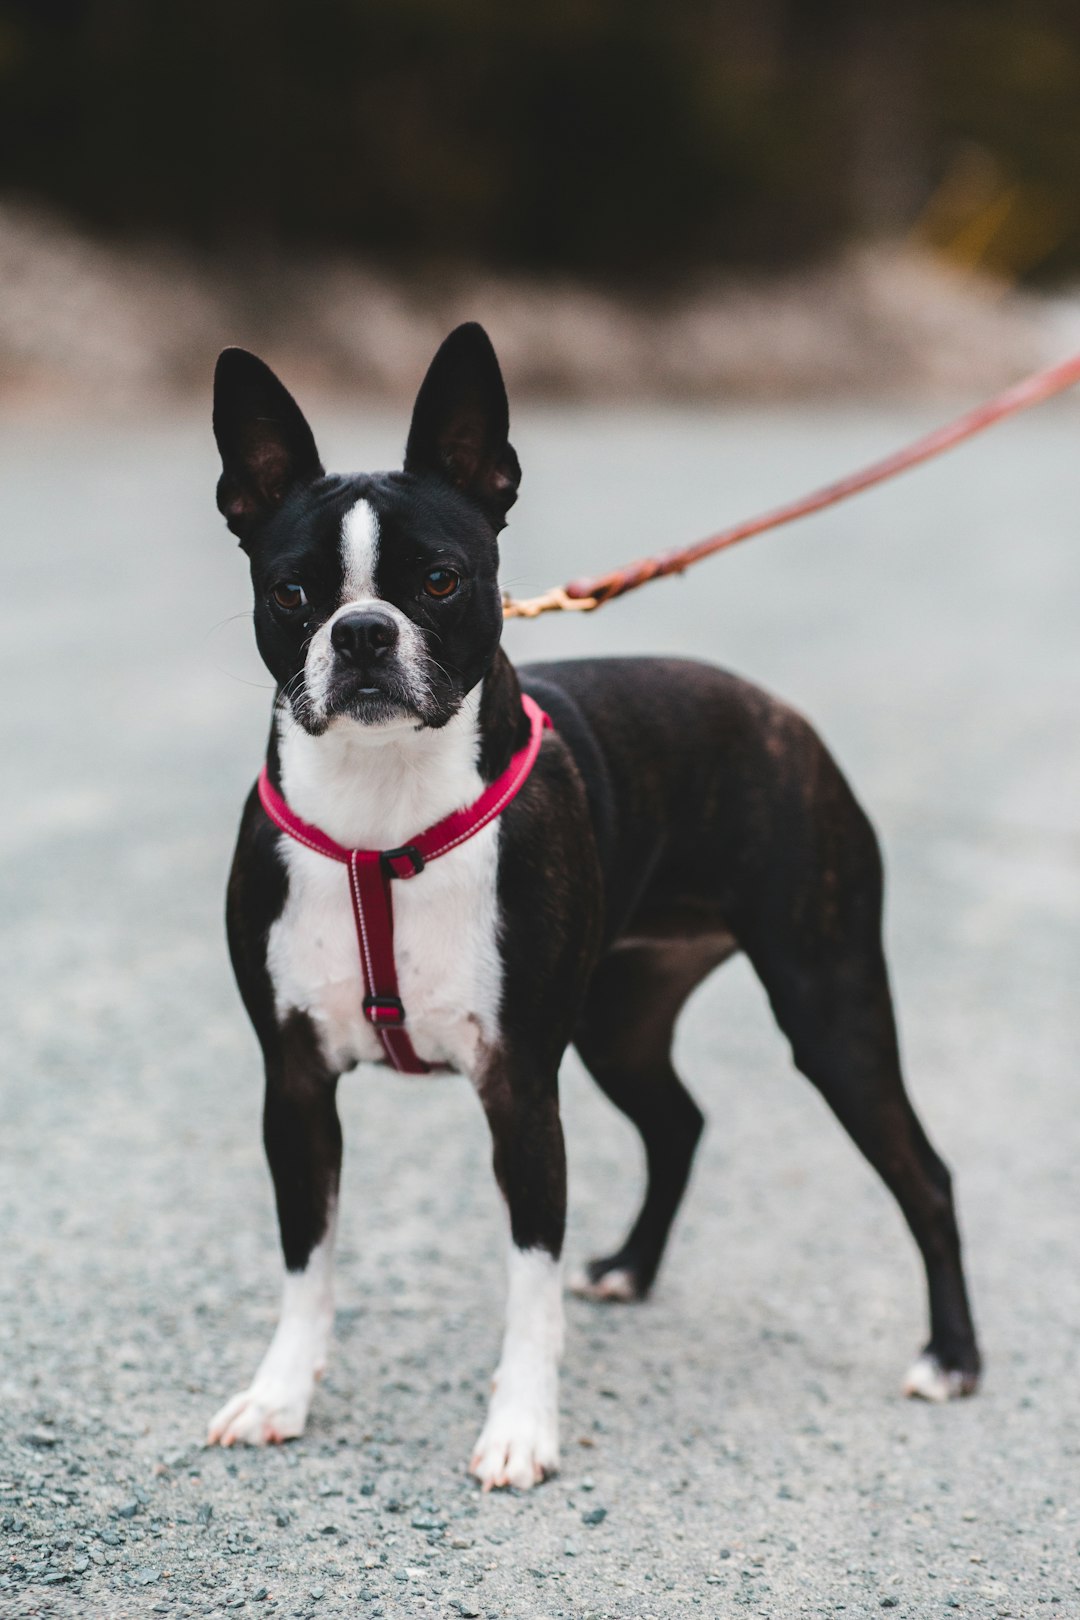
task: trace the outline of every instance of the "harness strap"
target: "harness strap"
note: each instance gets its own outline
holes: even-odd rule
[[[522,706],[531,724],[528,743],[514,755],[506,769],[471,805],[456,811],[416,836],[409,844],[387,851],[348,849],[294,814],[270,781],[264,764],[257,785],[261,805],[272,822],[282,831],[315,852],[346,865],[365,988],[363,1012],[376,1031],[391,1065],[401,1073],[426,1074],[435,1067],[418,1057],[405,1026],[406,1016],[399,992],[393,944],[393,911],[391,880],[415,878],[429,862],[453,850],[496,818],[518,793],[529,776],[540,749],[544,729],[552,727],[550,719],[528,695],[522,694]]]
[[[428,1073],[432,1067],[419,1057],[405,1028],[405,1010],[399,994],[393,943],[393,906],[388,871],[380,852],[352,850],[349,859],[350,890],[366,991],[362,1005],[365,1016],[375,1029],[391,1064],[402,1073]]]

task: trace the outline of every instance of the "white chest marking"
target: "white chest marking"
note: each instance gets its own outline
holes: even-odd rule
[[[413,878],[392,884],[396,966],[410,1034],[419,1057],[472,1075],[477,1072],[480,1048],[496,1039],[502,970],[498,946],[497,864],[499,825],[497,820]],[[478,796],[483,786],[476,768],[478,691],[447,726],[438,731],[413,729],[376,740],[360,726],[344,721],[316,739],[294,727],[285,729],[280,743],[284,795],[295,812],[347,847],[392,848]],[[362,1013],[364,985],[346,867],[281,834],[281,851],[289,873],[286,903],[269,936],[267,958],[280,1018],[297,1009],[312,1017],[329,1064],[340,1073],[362,1060],[384,1061],[383,1047]]]

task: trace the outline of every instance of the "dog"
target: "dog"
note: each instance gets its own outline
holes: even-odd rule
[[[285,1271],[280,1321],[252,1382],[212,1418],[208,1442],[265,1444],[300,1436],[327,1356],[333,1321],[332,1265],[342,1141],[334,1094],[339,1076],[362,1061],[459,1071],[472,1081],[486,1115],[509,1226],[509,1291],[505,1332],[490,1404],[469,1468],[484,1488],[528,1488],[557,1470],[566,1173],[558,1097],[559,1062],[572,1043],[606,1095],[639,1129],[648,1161],[645,1200],[621,1248],[588,1264],[575,1289],[596,1301],[639,1301],[651,1288],[687,1181],[704,1118],[671,1064],[672,1035],[683,1002],[711,971],[740,950],[750,959],[795,1059],[897,1200],[926,1265],[930,1336],[903,1383],[907,1393],[939,1401],[974,1391],[980,1370],[949,1176],[905,1094],[881,934],[882,870],[875,834],[838,768],[806,720],[751,684],[706,664],[667,658],[595,658],[514,668],[503,650],[498,541],[521,481],[500,367],[485,331],[472,322],[453,330],[432,361],[415,403],[401,472],[326,475],[304,414],[270,368],[241,348],[223,352],[215,374],[214,430],[222,462],[217,504],[250,561],[257,646],[277,685],[265,770],[244,808],[226,902],[231,962],[265,1061],[264,1139],[276,1196]],[[469,824],[437,860],[421,858],[422,829]]]

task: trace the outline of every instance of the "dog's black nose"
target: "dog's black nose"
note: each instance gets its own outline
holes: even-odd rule
[[[331,629],[331,643],[341,658],[357,667],[369,666],[390,652],[398,641],[398,630],[396,622],[389,614],[375,610],[365,610],[346,614],[336,620]]]

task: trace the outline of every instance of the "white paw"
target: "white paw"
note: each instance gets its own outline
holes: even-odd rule
[[[554,1404],[539,1400],[501,1399],[496,1392],[484,1427],[474,1450],[469,1470],[481,1483],[484,1491],[511,1486],[524,1490],[530,1488],[558,1470],[558,1419]]]
[[[630,1303],[638,1298],[636,1282],[631,1272],[620,1269],[615,1269],[605,1272],[594,1282],[583,1268],[571,1275],[568,1286],[571,1292],[579,1297],[600,1301]]]
[[[221,1408],[209,1425],[206,1444],[219,1444],[226,1447],[239,1443],[261,1446],[299,1437],[304,1431],[312,1390],[292,1388],[279,1382],[257,1378],[250,1388],[237,1394]]]
[[[910,1369],[903,1382],[902,1393],[906,1396],[941,1403],[973,1393],[977,1383],[976,1375],[957,1369],[945,1369],[934,1354],[922,1353]]]

